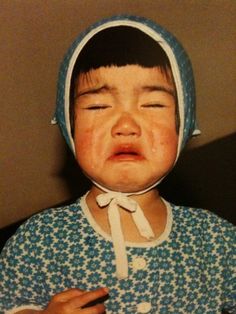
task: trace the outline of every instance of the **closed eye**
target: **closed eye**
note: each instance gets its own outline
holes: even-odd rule
[[[86,107],[83,109],[90,110],[101,110],[106,109],[111,107],[107,105],[91,105]]]
[[[144,108],[162,108],[166,107],[166,105],[157,103],[153,103],[155,104],[145,104],[141,106]]]

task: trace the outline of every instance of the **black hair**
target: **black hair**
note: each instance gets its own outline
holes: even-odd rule
[[[70,92],[70,119],[73,136],[74,114],[74,94],[76,86],[77,77],[82,73],[88,73],[90,70],[102,67],[131,65],[139,65],[146,68],[159,67],[162,72],[166,75],[167,79],[172,79],[171,74],[171,68],[169,60],[165,52],[158,42],[140,30],[130,26],[118,26],[112,27],[100,31],[91,38],[82,49],[76,61],[72,74]]]
[[[170,68],[169,61],[164,51],[156,41],[141,31],[135,28],[127,26],[117,26],[100,31],[91,38],[82,50],[79,55],[74,68],[74,74],[79,73],[85,73],[92,69],[96,69],[102,66],[112,66],[110,65],[123,66],[129,64],[137,64],[146,67],[160,66],[166,68]]]

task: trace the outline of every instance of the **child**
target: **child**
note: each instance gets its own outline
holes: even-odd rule
[[[146,19],[129,16],[117,16],[96,24],[80,35],[68,52],[60,71],[56,119],[83,172],[91,179],[92,187],[87,194],[69,206],[47,210],[34,216],[25,223],[8,243],[2,253],[0,263],[0,313],[82,313],[86,314],[101,313],[166,313],[217,314],[226,309],[230,313],[236,312],[233,250],[235,231],[231,224],[205,210],[175,206],[162,199],[155,187],[172,168],[186,142],[192,135],[197,134],[194,111],[194,86],[191,65],[183,49],[173,36],[158,25]]]

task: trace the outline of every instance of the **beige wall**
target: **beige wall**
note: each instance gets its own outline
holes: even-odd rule
[[[41,209],[61,202],[71,196],[67,183],[59,176],[65,160],[65,147],[57,126],[50,126],[50,120],[53,116],[58,66],[66,49],[82,29],[98,19],[120,13],[128,13],[148,17],[160,23],[176,35],[186,48],[192,60],[196,78],[199,126],[204,134],[193,142],[193,146],[199,146],[235,132],[235,118],[236,114],[235,97],[235,56],[236,2],[232,0],[123,0],[0,0],[0,84],[1,109],[0,122],[1,135],[0,146],[1,177],[0,188],[0,227],[28,216]]]

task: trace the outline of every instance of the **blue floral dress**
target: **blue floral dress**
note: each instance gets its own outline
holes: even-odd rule
[[[224,220],[205,210],[177,206],[167,203],[168,215],[166,228],[161,237],[154,241],[142,243],[126,243],[129,266],[129,275],[126,279],[118,280],[115,273],[115,259],[111,238],[97,225],[89,211],[83,196],[76,202],[68,206],[54,209],[49,209],[30,218],[7,243],[1,254],[0,263],[0,313],[12,313],[20,309],[43,309],[53,295],[63,290],[75,287],[88,290],[103,286],[109,287],[110,293],[106,304],[106,313],[125,314],[149,313],[172,314],[218,314],[224,309],[236,314],[235,279],[235,227]]]

